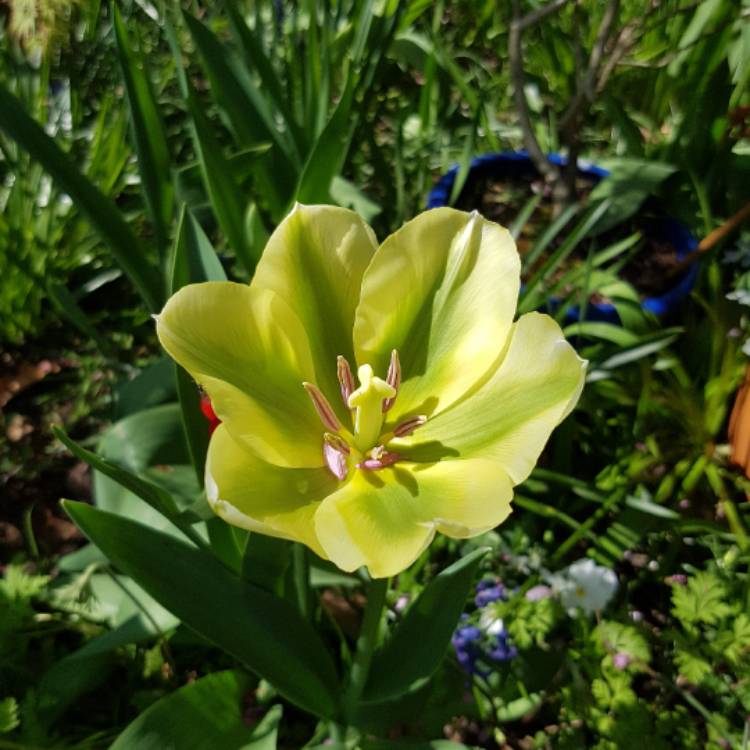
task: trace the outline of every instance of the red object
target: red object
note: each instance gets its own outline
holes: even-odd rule
[[[200,404],[202,412],[208,421],[209,423],[209,437],[220,423],[221,425],[221,420],[216,415],[212,407],[210,399],[206,394],[202,394]]]

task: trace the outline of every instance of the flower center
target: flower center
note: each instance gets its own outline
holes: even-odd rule
[[[358,368],[357,374],[360,385],[355,388],[355,381],[348,361],[340,356],[337,360],[337,372],[342,398],[353,417],[353,432],[342,426],[335,412],[323,393],[313,384],[307,382],[303,384],[326,430],[323,435],[323,454],[328,469],[340,480],[345,479],[352,467],[363,470],[378,470],[391,465],[400,459],[400,455],[388,450],[388,441],[409,435],[426,421],[426,417],[421,415],[410,417],[389,432],[383,433],[385,415],[395,403],[401,381],[401,371],[398,353],[393,350],[386,379],[378,378],[369,364],[364,364]]]

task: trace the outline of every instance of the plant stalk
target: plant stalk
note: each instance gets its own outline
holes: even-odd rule
[[[370,584],[364,616],[349,677],[349,684],[344,697],[344,714],[348,722],[352,717],[363,692],[367,679],[374,650],[378,644],[389,582],[388,578],[373,579]]]

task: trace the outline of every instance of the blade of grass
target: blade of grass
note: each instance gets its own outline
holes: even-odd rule
[[[151,312],[158,312],[163,301],[163,292],[159,273],[144,249],[144,243],[138,240],[114,203],[106,196],[78,170],[69,156],[45,133],[43,128],[27,114],[19,100],[0,84],[0,127],[44,168],[85,214],[108,245],[115,260],[129,278]]]
[[[144,192],[145,201],[155,228],[158,246],[163,251],[167,245],[174,208],[174,190],[171,178],[171,160],[164,125],[148,75],[148,69],[141,55],[137,53],[131,45],[118,6],[113,4],[114,27],[118,57],[123,76],[138,160],[138,165]]]

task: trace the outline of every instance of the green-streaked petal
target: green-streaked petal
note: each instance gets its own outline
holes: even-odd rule
[[[280,467],[268,464],[234,440],[223,424],[213,433],[209,446],[206,467],[206,488],[208,500],[215,512],[230,524],[268,535],[301,542],[324,558],[325,554],[315,534],[314,514],[322,499],[335,490],[339,483],[327,469],[296,469]]]
[[[354,330],[354,345],[358,364],[370,363],[377,374],[386,373],[391,349],[397,349],[401,359],[403,382],[391,416],[397,419],[411,413],[437,414],[463,395],[496,361],[503,349],[513,318],[519,290],[520,260],[513,240],[507,230],[475,213],[469,214],[446,207],[422,213],[383,242],[364,276]]]
[[[312,360],[304,330],[300,322],[282,298],[270,291],[230,282],[208,282],[185,286],[172,296],[157,319],[157,333],[162,344],[169,354],[193,376],[209,395],[215,412],[235,438],[242,441],[269,462],[282,466],[313,467],[322,465],[322,426],[301,382],[313,378]]]
[[[373,231],[357,214],[347,209],[329,206],[305,206],[297,204],[294,209],[281,223],[269,239],[251,285],[255,288],[271,289],[281,295],[304,325],[308,337],[316,371],[315,382],[341,416],[348,414],[338,395],[337,367],[336,356],[342,355],[353,361],[352,334],[355,311],[360,294],[361,280],[377,246]]]
[[[463,461],[445,461],[428,465],[403,463],[375,472],[357,471],[349,482],[321,503],[315,515],[315,527],[318,538],[328,557],[343,570],[351,571],[365,564],[373,577],[392,576],[407,568],[429,544],[437,530],[461,539],[487,531],[503,521],[510,512],[512,489],[509,478],[498,464],[481,459]]]
[[[499,365],[484,383],[458,404],[430,420],[410,437],[394,442],[394,449],[416,460],[434,460],[440,456],[481,457],[497,461],[516,485],[524,480],[532,470],[553,429],[575,407],[584,384],[586,364],[565,339],[557,323],[547,315],[531,313],[520,318],[512,327],[508,347]]]

